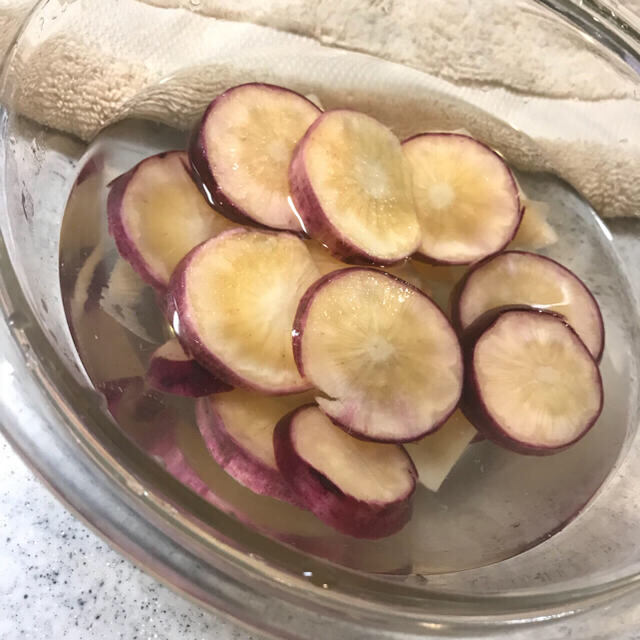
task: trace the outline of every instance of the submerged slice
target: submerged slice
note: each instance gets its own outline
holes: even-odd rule
[[[299,231],[301,226],[289,203],[288,169],[295,145],[321,112],[313,103],[301,95],[282,87],[257,83],[235,86],[221,94],[210,104],[203,117],[189,150],[192,166],[207,196],[213,204],[232,220],[249,221],[273,228]]]
[[[416,250],[421,235],[411,191],[410,172],[399,141],[387,127],[365,114],[347,110],[328,111],[312,125],[296,148],[290,168],[289,177],[293,202],[309,234],[328,246],[334,253],[346,259],[388,264],[402,260]]]
[[[293,321],[300,298],[319,274],[302,240],[292,235],[239,229],[229,231],[200,245],[185,258],[171,280],[171,307],[175,309],[173,324],[181,342],[200,364],[229,384],[273,394],[295,393],[311,387],[299,373],[294,362],[291,339]]]
[[[187,153],[180,151],[172,151],[152,156],[144,160],[128,172],[120,176],[111,184],[107,206],[110,233],[114,238],[119,252],[147,283],[162,291],[166,288],[174,268],[191,249],[207,239],[233,226],[229,221],[210,207],[199,192],[187,169],[188,161]]]
[[[596,360],[600,359],[604,345],[604,328],[601,314],[596,300],[581,280],[568,269],[552,259],[532,253],[517,251],[508,251],[480,263],[469,270],[452,295],[451,304],[453,325],[463,330],[486,311],[506,305],[522,304],[553,311],[562,314],[584,342]]]
[[[461,408],[465,415],[485,436],[514,451],[539,455],[557,452],[576,442],[593,426],[603,407],[603,388],[598,366],[589,351],[573,329],[557,314],[535,309],[518,308],[489,312],[470,327],[463,338],[465,350],[465,388]]]
[[[521,192],[520,196],[523,212],[522,219],[515,236],[509,245],[509,248],[529,250],[538,250],[554,244],[558,239],[557,233],[548,220],[549,205],[545,202],[531,200],[527,198]]]
[[[157,349],[151,356],[146,375],[146,381],[152,388],[167,393],[188,397],[200,397],[224,391],[230,391],[232,387],[220,380],[200,365],[191,357],[187,355],[177,339],[173,338]]]
[[[420,483],[433,492],[438,491],[440,487],[468,446],[478,434],[477,430],[464,416],[461,411],[456,410],[448,420],[435,432],[418,441],[406,444],[406,449],[415,465],[417,470]]]
[[[296,410],[283,418],[278,424],[274,433],[275,456],[281,473],[311,511],[324,522],[340,531],[356,537],[375,539],[390,535],[400,530],[410,518],[410,498],[414,491],[416,482],[416,470],[402,446],[360,441],[350,436],[337,427],[314,405],[307,405]]]
[[[279,472],[274,454],[273,435],[277,423],[288,412],[311,401],[313,396],[310,392],[285,396],[262,396],[250,391],[236,390],[231,392],[201,399],[197,405],[196,412],[198,427],[210,454],[223,469],[238,482],[258,494],[266,495],[298,505],[300,501]]]
[[[358,437],[372,440],[400,442],[414,440],[437,428],[453,411],[459,399],[462,387],[462,356],[457,338],[447,319],[431,299],[414,286],[376,269],[355,267],[333,272],[322,277],[309,289],[300,303],[294,323],[294,353],[300,372],[316,387],[330,397],[316,399],[319,405],[333,420]]]
[[[413,192],[421,228],[421,239],[418,254],[435,263],[468,264],[502,250],[514,237],[522,215],[516,183],[510,170],[501,157],[490,148],[467,135],[448,133],[425,133],[413,137],[403,142],[403,150],[411,168]]]

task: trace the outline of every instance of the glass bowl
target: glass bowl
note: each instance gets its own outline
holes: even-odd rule
[[[254,629],[286,638],[443,637],[567,637],[567,633],[620,636],[640,622],[636,582],[640,572],[640,447],[638,429],[640,222],[640,148],[640,40],[637,15],[613,2],[540,1],[424,4],[418,0],[345,4],[274,1],[270,10],[224,2],[49,0],[24,15],[6,55],[1,82],[0,160],[1,298],[5,321],[0,327],[0,419],[8,439],[59,497],[126,555],[172,587]],[[546,202],[560,240],[544,251],[578,273],[595,293],[606,321],[606,348],[602,366],[607,403],[596,429],[567,452],[542,458],[519,456],[482,442],[471,445],[439,492],[417,491],[412,523],[393,537],[373,542],[341,536],[295,508],[249,493],[224,474],[205,454],[188,406],[176,404],[178,449],[205,482],[196,493],[176,479],[144,446],[141,429],[153,424],[129,415],[114,423],[102,393],[108,383],[139,378],[151,349],[165,337],[165,327],[116,302],[92,304],[90,283],[113,268],[114,252],[105,227],[104,203],[106,183],[148,154],[185,145],[188,133],[207,103],[223,88],[252,79],[282,84],[317,99],[324,107],[349,106],[375,115],[404,137],[423,130],[466,130],[495,147],[508,159],[528,197]],[[165,398],[150,397],[149,403],[164,406]]]

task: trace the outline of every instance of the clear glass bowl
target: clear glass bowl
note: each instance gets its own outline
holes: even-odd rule
[[[639,317],[640,219],[623,218],[640,212],[640,40],[637,16],[615,3],[549,1],[462,3],[433,2],[427,15],[420,0],[353,4],[274,1],[271,12],[221,1],[185,3],[179,10],[134,1],[51,0],[39,4],[25,19],[5,59],[1,87],[0,158],[1,300],[6,319],[0,328],[0,419],[8,438],[58,495],[125,554],[175,588],[253,628],[289,638],[432,637],[566,637],[567,633],[619,636],[640,621],[636,584],[640,571],[640,467],[638,370],[640,363]],[[560,240],[547,251],[582,276],[597,296],[605,318],[607,345],[602,365],[607,403],[598,427],[568,452],[544,458],[517,457],[486,443],[473,444],[438,494],[418,491],[412,523],[398,535],[375,543],[342,537],[294,509],[244,491],[207,460],[187,419],[180,445],[209,485],[208,501],[187,489],[130,439],[136,435],[111,420],[96,385],[136,374],[163,327],[127,328],[105,317],[79,313],[74,297],[83,266],[98,246],[109,255],[104,225],[104,187],[108,181],[152,151],[183,146],[189,130],[208,101],[225,87],[252,79],[278,83],[314,96],[326,107],[345,105],[365,110],[391,125],[401,137],[426,129],[465,129],[499,149],[516,169],[520,183],[530,196],[547,202]]]

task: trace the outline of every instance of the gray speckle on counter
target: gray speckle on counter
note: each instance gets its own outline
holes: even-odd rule
[[[36,478],[0,435],[0,639],[7,640],[28,637],[73,640],[99,639],[152,640],[197,640],[214,638],[218,640],[255,640],[254,636],[218,617],[194,606],[139,570],[120,556],[64,508]]]

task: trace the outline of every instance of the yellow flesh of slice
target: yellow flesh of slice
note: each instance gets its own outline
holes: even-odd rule
[[[580,434],[600,405],[600,394],[597,367],[584,348],[561,321],[525,312],[505,314],[478,342],[474,351],[474,369],[485,406],[504,431],[518,440],[546,446],[557,446],[572,440]]]
[[[412,479],[409,471],[409,462],[403,450],[396,445],[391,445],[361,441],[354,438],[336,426],[317,407],[310,407],[297,414],[293,426],[293,440],[297,452],[304,460],[334,483],[345,493],[363,501],[372,502],[391,502],[405,496],[412,488]]]
[[[324,116],[322,121],[312,132],[305,146],[305,160],[308,177],[322,208],[338,231],[368,254],[390,262],[413,253],[418,244],[420,232],[411,192],[410,174],[400,143],[391,131],[370,117],[355,112],[337,111]]]
[[[152,357],[164,358],[173,361],[188,361],[192,359],[187,355],[177,339],[176,338],[172,338],[165,343],[155,351]]]
[[[415,290],[374,271],[355,270],[322,288],[311,305],[303,333],[302,354],[306,375],[313,384],[335,400],[317,399],[320,406],[339,419],[341,414],[357,406],[354,428],[365,433],[376,431],[379,437],[397,438],[398,434],[398,421],[411,425],[412,430],[424,424],[424,432],[450,410],[457,400],[460,390],[461,356],[456,338],[435,306]]]
[[[313,402],[314,392],[309,392],[284,396],[263,396],[253,392],[241,390],[234,390],[230,392],[213,395],[209,399],[213,408],[219,415],[224,423],[225,429],[235,441],[265,464],[272,468],[277,469],[273,446],[273,432],[278,421],[286,414],[294,409],[307,403]]]
[[[126,212],[125,227],[154,274],[162,283],[167,284],[176,265],[190,250],[202,242],[235,225],[210,207],[198,190],[181,162],[187,160],[186,154],[171,153],[164,157],[146,161],[137,171],[125,195],[123,206]]]
[[[554,228],[547,220],[547,215],[549,207],[547,203],[526,199],[521,193],[521,202],[525,208],[524,214],[516,234],[509,247],[536,250],[549,246],[557,242],[558,238]]]
[[[463,328],[468,326],[485,311],[505,305],[524,304],[556,312],[562,314],[586,344],[592,354],[596,355],[600,345],[600,335],[599,322],[595,313],[585,313],[585,310],[593,308],[594,304],[589,294],[577,279],[572,277],[559,277],[559,267],[544,259],[520,253],[504,253],[481,267],[471,275],[465,287],[473,286],[473,295],[463,296],[460,312],[460,317]]]
[[[406,444],[406,449],[413,461],[418,472],[420,483],[432,491],[438,491],[441,485],[477,433],[476,429],[464,416],[460,410],[456,410],[446,423],[435,432],[416,442]]]
[[[301,296],[319,274],[303,242],[292,235],[265,233],[255,231],[227,235],[215,241],[215,247],[199,251],[189,266],[187,277],[188,312],[203,343],[234,371],[249,381],[266,389],[275,391],[283,387],[302,390],[307,386],[298,373],[293,357],[291,334],[294,316]]]
[[[227,98],[223,98],[208,120],[205,131],[207,149],[213,172],[220,187],[231,200],[254,219],[266,225],[289,229],[299,229],[300,225],[291,208],[287,199],[289,195],[288,170],[295,145],[320,113],[315,107],[302,97],[283,90],[248,86],[231,91]]]
[[[495,155],[469,138],[446,135],[428,135],[418,137],[402,145],[411,168],[413,191],[422,232],[421,250],[432,259],[461,263],[467,263],[486,256],[502,248],[512,235],[518,218],[518,203],[514,184],[504,163]]]

